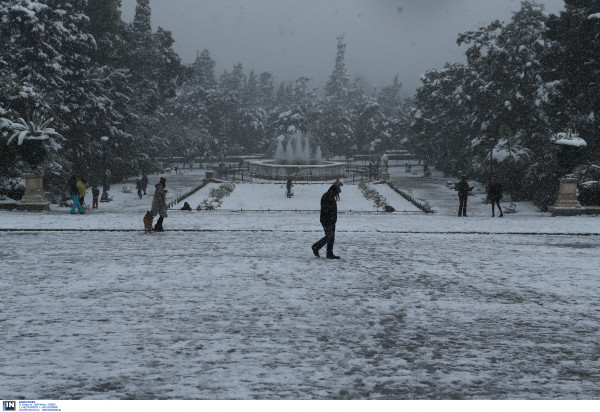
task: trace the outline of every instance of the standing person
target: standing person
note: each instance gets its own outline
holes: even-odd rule
[[[142,179],[138,178],[136,180],[136,185],[137,193],[140,199],[142,198],[142,185],[141,180]]]
[[[287,192],[286,194],[288,198],[291,198],[292,196],[291,190],[294,185],[292,183],[292,179],[290,176],[287,180],[286,186]]]
[[[323,227],[325,234],[326,235],[322,238],[311,247],[314,255],[319,257],[319,250],[327,243],[327,251],[326,258],[331,259],[340,259],[340,256],[333,255],[333,247],[335,239],[335,227],[337,220],[337,199],[341,191],[341,187],[339,185],[333,184],[321,198],[320,221]]]
[[[92,204],[92,208],[98,208],[98,198],[100,194],[100,192],[97,186],[98,185],[93,185],[92,190],[93,200]]]
[[[144,196],[145,195],[147,194],[146,191],[149,180],[146,174],[143,174],[141,180],[142,188]]]
[[[161,177],[159,183],[155,185],[155,191],[151,210],[153,217],[160,215],[154,228],[155,231],[163,231],[163,219],[167,217],[167,213],[166,196],[167,190],[165,190],[166,180],[164,177]]]
[[[78,179],[76,184],[79,194],[79,203],[80,203],[82,207],[84,204],[84,200],[86,192],[86,183],[85,174],[81,174],[79,180]]]
[[[80,214],[85,213],[80,203],[79,198],[79,191],[77,185],[77,179],[75,175],[72,175],[68,182],[68,186],[69,194],[73,201],[73,205],[70,211],[71,214],[75,214],[76,208]]]
[[[456,186],[456,190],[458,191],[459,201],[459,205],[458,216],[462,216],[467,217],[467,201],[469,192],[473,190],[473,186],[470,187],[468,183],[465,175],[463,175],[460,182]]]
[[[503,193],[502,187],[495,176],[493,176],[491,182],[487,187],[487,191],[488,197],[491,202],[492,206],[492,217],[496,216],[495,215],[495,206],[496,204],[500,213],[498,217],[503,217],[503,212],[499,203],[502,198],[502,191]]]

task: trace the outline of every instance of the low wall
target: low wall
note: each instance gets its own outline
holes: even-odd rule
[[[254,176],[260,178],[274,180],[279,180],[286,179],[291,176],[291,177],[303,180],[328,180],[344,177],[346,164],[341,162],[329,162],[319,165],[290,165],[274,164],[257,161],[250,161],[249,164],[250,173]]]

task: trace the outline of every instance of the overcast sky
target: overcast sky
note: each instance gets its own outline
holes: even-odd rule
[[[198,50],[209,49],[217,63],[216,74],[231,70],[234,64],[242,63],[247,74],[251,69],[257,73],[268,71],[273,73],[277,82],[294,80],[301,76],[310,76],[312,87],[322,87],[334,66],[337,42],[336,37],[343,34],[347,43],[345,61],[348,73],[353,77],[362,77],[369,85],[380,86],[391,83],[397,73],[406,93],[412,94],[419,84],[419,77],[425,70],[443,67],[445,62],[464,62],[464,50],[455,44],[458,33],[486,25],[496,19],[508,22],[512,12],[520,8],[520,0],[151,0],[153,29],[159,26],[172,32],[176,42],[174,47],[185,63],[192,63]],[[128,22],[133,20],[136,0],[122,0],[122,18]],[[547,14],[560,12],[564,5],[563,0],[541,0]]]

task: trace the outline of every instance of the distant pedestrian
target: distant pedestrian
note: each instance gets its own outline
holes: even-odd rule
[[[503,190],[501,185],[498,181],[496,177],[494,176],[491,181],[487,188],[487,192],[488,198],[492,205],[492,217],[496,216],[495,215],[495,205],[497,205],[499,213],[499,217],[503,217],[503,212],[499,203],[503,196],[502,195]]]
[[[192,209],[188,202],[184,202],[184,204],[182,208],[181,209],[181,210],[186,211],[192,211]]]
[[[100,194],[100,192],[97,186],[98,185],[93,185],[92,190],[93,199],[92,204],[92,208],[98,208],[98,198]]]
[[[144,196],[145,195],[148,193],[146,193],[148,182],[149,184],[149,180],[146,174],[143,174],[141,180],[142,188]]]
[[[79,180],[77,180],[77,187],[79,194],[79,202],[83,207],[86,193],[86,181],[85,174],[81,174]]]
[[[79,198],[79,191],[77,185],[77,179],[75,175],[72,175],[69,180],[67,185],[70,197],[73,201],[73,205],[70,211],[71,214],[75,214],[76,208],[80,214],[86,213],[85,212],[80,203]]]
[[[167,217],[167,213],[166,196],[167,190],[165,190],[166,183],[166,179],[163,177],[161,177],[159,183],[155,185],[155,191],[152,206],[151,212],[153,217],[160,215],[154,228],[155,231],[163,231],[163,219]]]
[[[136,180],[136,187],[137,193],[140,199],[142,198],[142,185],[141,180],[142,179],[138,178]]]
[[[456,190],[458,191],[459,201],[459,205],[458,216],[462,216],[467,217],[467,201],[469,193],[473,190],[473,186],[470,187],[468,183],[465,175],[463,175],[460,182],[456,186]]]
[[[176,174],[178,174],[178,166],[175,166],[174,169]]]
[[[292,196],[292,187],[294,186],[292,182],[292,178],[290,176],[287,180],[286,185],[286,190],[287,188],[286,195],[289,198],[293,197]]]
[[[339,259],[340,257],[333,254],[333,248],[335,240],[335,227],[337,220],[337,200],[341,191],[341,187],[339,185],[333,184],[321,198],[320,221],[323,227],[325,234],[326,235],[322,238],[311,247],[314,255],[319,257],[319,251],[326,243],[327,247],[326,259]]]

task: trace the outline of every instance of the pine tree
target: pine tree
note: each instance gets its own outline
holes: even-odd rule
[[[337,37],[337,52],[335,62],[335,67],[331,74],[329,79],[326,84],[325,89],[326,95],[342,99],[347,96],[350,85],[349,77],[347,74],[344,61],[346,44],[344,42],[344,35]]]
[[[567,128],[575,128],[588,144],[584,154],[591,160],[600,157],[600,124],[596,119],[600,110],[600,94],[597,92],[600,76],[600,1],[565,0],[565,10],[558,15],[551,15],[547,23],[547,35],[552,42],[552,49],[545,63],[556,69],[545,73],[546,81],[556,84],[556,91],[551,102],[553,126],[554,130],[561,131]]]
[[[149,36],[152,32],[151,25],[151,13],[150,0],[136,0],[136,5],[135,14],[132,26],[135,33],[139,35],[145,34]]]
[[[244,96],[243,100],[245,105],[250,105],[248,106],[257,105],[259,97],[258,82],[256,76],[252,70],[248,76],[245,86],[244,92]]]
[[[215,71],[214,71],[216,63],[213,58],[212,58],[208,49],[204,49],[196,58],[192,66],[193,70],[193,75],[197,84],[207,90],[216,87]]]

